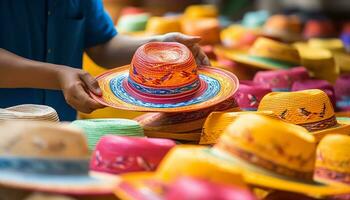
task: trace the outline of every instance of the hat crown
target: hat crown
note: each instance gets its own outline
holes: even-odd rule
[[[193,177],[212,181],[218,183],[233,185],[243,188],[246,188],[246,186],[241,175],[238,171],[230,170],[221,165],[218,165],[216,160],[206,154],[207,149],[196,146],[177,146],[170,151],[165,157],[159,166],[157,170],[156,177],[166,181],[173,181],[178,178],[179,175]]]
[[[195,60],[190,50],[182,44],[173,42],[152,42],[143,45],[137,49],[132,60],[128,78],[140,85],[151,88],[171,88],[188,85],[199,80]]]
[[[337,124],[335,117],[335,113],[331,102],[329,98],[326,93],[321,90],[317,89],[310,89],[312,90],[307,90],[292,92],[273,92],[266,95],[260,102],[258,110],[265,111],[272,111],[281,119],[287,122],[303,126],[310,131],[314,131],[321,130],[331,127]]]
[[[284,175],[306,179],[311,179],[314,166],[314,158],[316,147],[315,138],[311,135],[302,127],[280,121],[269,117],[256,114],[244,114],[246,115],[239,116],[224,132],[218,143],[214,147],[234,155],[255,165],[275,172]]]
[[[323,138],[319,144],[317,148],[315,168],[315,173],[314,177],[318,180],[329,181],[337,181],[346,183],[350,185],[350,154],[348,153],[350,150],[350,137],[346,135],[335,134],[333,135],[328,135]]]
[[[298,51],[292,46],[273,40],[267,38],[259,37],[255,42],[251,48],[249,52],[249,55],[262,57],[274,59],[281,61],[290,62],[288,63],[298,64],[300,59]]]
[[[49,158],[60,159],[75,159],[77,158],[86,159],[89,155],[86,141],[83,135],[79,130],[64,124],[59,124],[44,122],[20,122],[4,122],[0,124],[1,141],[0,142],[0,156],[6,157],[11,156],[27,158],[32,158],[45,159]]]

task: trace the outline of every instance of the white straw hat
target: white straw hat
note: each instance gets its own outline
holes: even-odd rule
[[[17,119],[24,120],[47,121],[49,121],[58,122],[59,120],[58,114],[57,114],[56,110],[51,107],[43,105],[28,104],[24,104],[22,105],[21,105],[0,109],[0,120],[19,120]]]

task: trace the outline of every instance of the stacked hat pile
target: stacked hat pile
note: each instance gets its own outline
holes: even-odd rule
[[[116,135],[127,136],[142,137],[144,136],[142,127],[136,121],[125,119],[90,119],[88,120],[78,120],[71,122],[72,125],[82,129],[87,137],[89,149],[93,150],[101,137],[107,134]]]
[[[59,118],[57,112],[52,108],[48,106],[42,105],[28,104],[25,104],[21,105],[10,107],[4,109],[0,109],[0,120],[26,120],[45,121],[49,121],[58,122]]]

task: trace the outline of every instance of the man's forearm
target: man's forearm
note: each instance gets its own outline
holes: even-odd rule
[[[88,55],[94,60],[94,62],[101,66],[108,68],[112,68],[121,66],[129,64],[135,51],[136,51],[138,47],[148,42],[155,41],[160,41],[162,36],[154,36],[141,38],[122,35],[119,34],[106,43],[101,45],[96,46],[88,49],[87,50]]]
[[[0,88],[32,88],[55,89],[59,89],[60,87],[59,81],[57,78],[58,69],[62,67],[54,64],[40,62],[27,59],[16,55],[10,52],[0,48]]]

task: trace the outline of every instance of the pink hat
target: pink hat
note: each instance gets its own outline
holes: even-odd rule
[[[332,85],[327,81],[325,80],[308,79],[306,80],[302,80],[294,82],[292,86],[292,91],[297,91],[311,89],[318,89],[322,90],[327,94],[330,99],[332,103],[334,108],[335,108],[335,105],[336,101],[334,89]]]
[[[239,88],[235,95],[235,99],[238,105],[242,110],[251,111],[256,111],[259,105],[261,99],[267,94],[271,92],[271,89],[270,89],[264,85],[260,85],[252,81],[244,80],[240,82]]]
[[[302,80],[309,79],[309,75],[307,70],[303,67],[296,67],[289,69],[263,71],[257,72],[253,80],[255,83],[260,84],[266,85],[268,87],[273,91],[290,91],[293,83],[296,81]]]
[[[246,190],[236,187],[220,184],[215,183],[205,180],[186,177],[181,177],[171,185],[169,187],[165,196],[164,200],[178,200],[180,196],[182,199],[199,200],[256,200],[253,194]]]
[[[171,140],[167,139],[144,138],[128,137],[123,136],[106,135],[100,139],[93,153],[92,158],[90,164],[90,170],[95,171],[116,174],[128,172],[143,171],[151,171],[155,169],[165,155],[171,148],[175,146],[175,142]]]
[[[336,81],[335,86],[336,104],[337,108],[341,111],[350,111],[350,74],[345,74],[347,75],[341,75]]]

